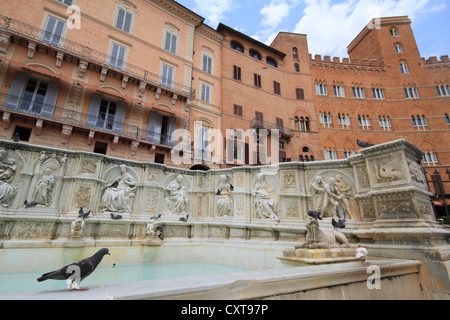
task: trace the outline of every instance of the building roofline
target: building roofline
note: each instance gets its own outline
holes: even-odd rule
[[[258,46],[263,48],[275,54],[283,59],[288,55],[271,47],[257,40],[238,31],[221,23],[220,22],[217,28],[217,31],[222,33],[222,35],[224,31],[229,32],[235,35],[255,44]]]
[[[395,16],[391,17],[373,18],[361,31],[347,47],[347,52],[349,53],[373,30],[384,25],[392,25],[407,24],[411,24],[411,20],[406,16]]]

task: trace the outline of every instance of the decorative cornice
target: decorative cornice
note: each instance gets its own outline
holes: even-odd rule
[[[204,18],[198,15],[192,11],[172,0],[144,0],[147,2],[158,7],[164,11],[168,12],[183,20],[187,23],[192,24],[195,26],[197,26],[204,22]]]

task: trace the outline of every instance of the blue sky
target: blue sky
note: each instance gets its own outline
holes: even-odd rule
[[[295,32],[308,35],[308,44],[310,53],[340,57],[347,57],[347,47],[362,29],[372,18],[381,17],[407,15],[412,19],[412,26],[421,55],[426,58],[433,56],[450,55],[450,0],[176,0],[181,4],[205,18],[205,23],[215,29],[220,22],[269,45],[279,31]]]

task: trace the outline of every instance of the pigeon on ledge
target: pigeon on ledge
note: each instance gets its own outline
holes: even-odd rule
[[[115,220],[119,220],[123,218],[122,216],[117,214],[111,213],[110,216],[111,214],[111,218]]]
[[[156,215],[150,218],[151,219],[157,220],[158,219],[161,217],[161,214],[157,214],[159,215]]]
[[[110,255],[108,248],[103,248],[96,253],[91,257],[84,259],[66,266],[58,270],[43,274],[37,281],[40,282],[47,280],[67,280],[67,287],[71,290],[75,290],[86,291],[80,285],[81,281],[91,274],[96,269],[98,265],[102,260],[105,255]]]
[[[24,204],[26,208],[30,208],[34,207],[39,203],[34,202],[30,202],[26,200],[25,199]]]
[[[357,140],[357,145],[363,148],[366,148],[374,146],[375,145],[368,142],[360,141],[358,138]]]
[[[186,217],[181,217],[179,220],[183,222],[187,222],[189,217],[189,215],[184,216]]]
[[[79,213],[79,217],[85,219],[90,215],[91,211],[89,210],[88,212],[84,212],[83,207],[81,207],[78,213]]]
[[[20,141],[20,137],[18,132],[16,132],[12,138],[14,142],[19,142]]]
[[[341,229],[345,228],[345,225],[342,219],[338,219],[338,221],[337,221],[334,219],[332,219],[332,225],[336,231],[336,229]]]
[[[323,220],[321,216],[321,213],[319,212],[310,210],[309,212],[308,210],[308,216],[310,216],[311,218],[320,219],[318,220]]]

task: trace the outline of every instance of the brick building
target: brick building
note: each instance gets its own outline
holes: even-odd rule
[[[278,145],[280,161],[311,161],[347,158],[359,150],[356,139],[376,144],[401,138],[405,138],[426,152],[424,163],[430,175],[436,168],[443,174],[450,164],[449,149],[450,104],[449,73],[450,61],[447,56],[425,59],[421,57],[411,27],[411,21],[406,17],[377,18],[362,30],[348,47],[349,58],[313,57],[309,54],[306,35],[280,32],[269,47],[221,23],[216,30],[203,23],[205,19],[172,0],[95,1],[79,0],[16,0],[3,5],[0,24],[0,111],[2,119],[0,138],[9,140],[17,134],[22,142],[64,149],[101,153],[113,157],[173,165],[171,153],[177,142],[171,137],[176,129],[188,129],[192,143],[192,162],[178,165],[188,169],[222,168],[248,163],[254,152],[250,139],[227,135],[227,129],[280,129],[280,137]],[[204,150],[213,137],[209,129],[217,129],[222,135],[224,155],[232,161],[213,163],[205,159],[212,155],[204,152],[198,160],[193,154],[196,149]],[[265,152],[270,156],[273,146],[267,144]],[[69,5],[79,6],[80,12],[73,11]],[[260,155],[255,162],[264,162]],[[72,23],[80,21],[79,28]]]

